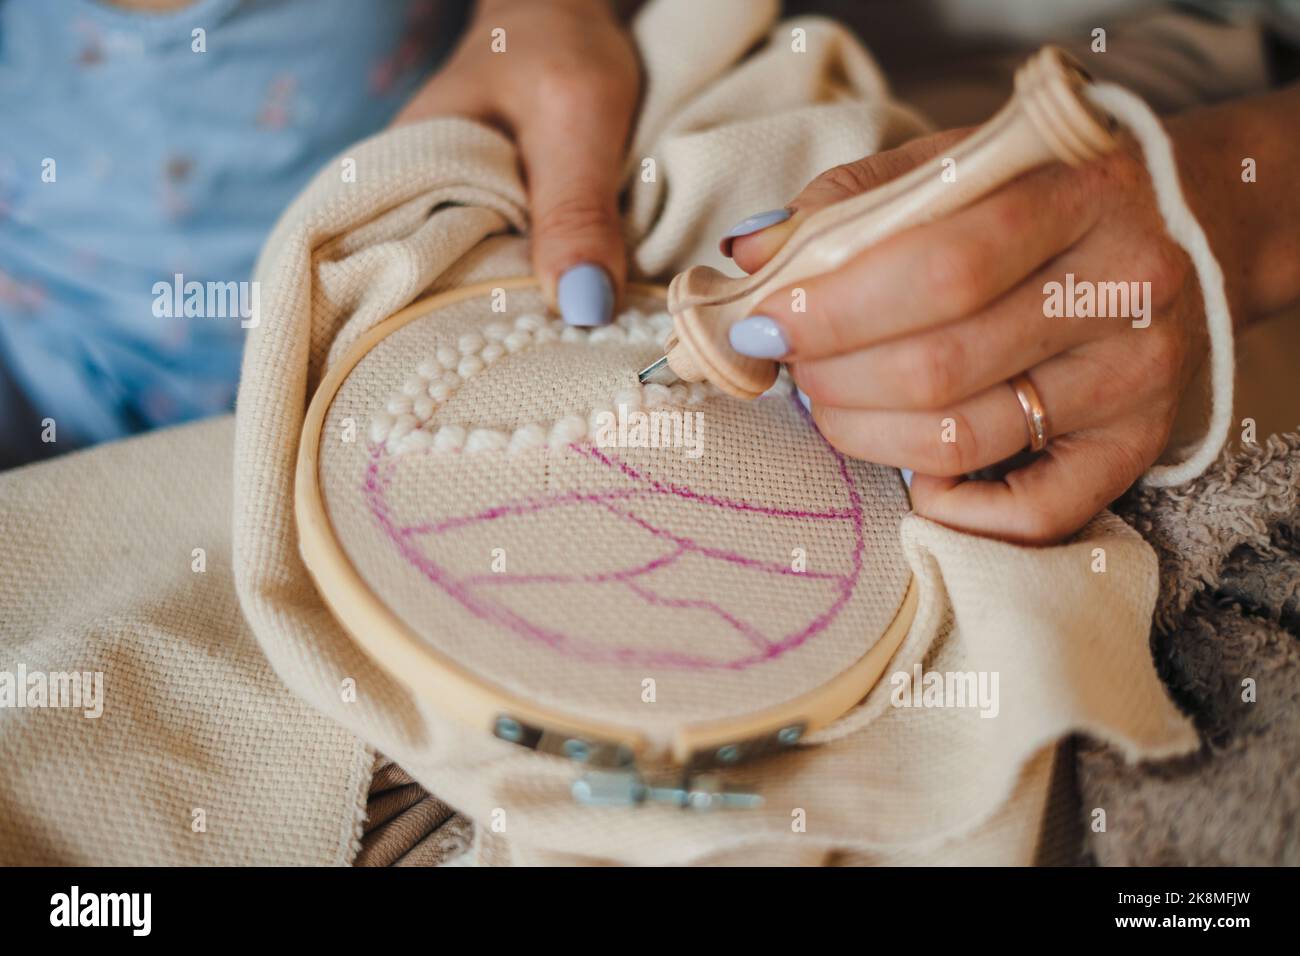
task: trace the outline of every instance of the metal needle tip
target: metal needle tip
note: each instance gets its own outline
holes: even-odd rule
[[[638,379],[641,384],[652,383],[666,385],[672,385],[679,380],[668,364],[668,357],[664,355],[638,373]]]

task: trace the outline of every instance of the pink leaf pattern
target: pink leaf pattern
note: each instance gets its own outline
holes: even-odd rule
[[[610,475],[608,488],[562,491],[502,503],[480,511],[406,524],[393,513],[388,492],[399,471],[421,455],[389,455],[382,445],[373,445],[362,491],[369,513],[406,563],[481,620],[556,653],[592,663],[691,670],[725,669],[739,671],[771,661],[823,634],[852,597],[862,574],[865,540],[862,498],[845,458],[818,436],[820,452],[832,458],[849,506],[822,510],[781,509],[755,501],[704,493],[645,474],[611,452],[588,442],[571,445],[559,454],[580,456]],[[464,529],[564,508],[567,520],[578,521],[597,508],[653,538],[660,549],[656,557],[624,568],[588,573],[504,574],[460,573],[434,558],[432,546]],[[559,589],[575,584],[621,589],[653,607],[683,609],[709,614],[735,631],[737,652],[728,658],[642,647],[599,644],[539,623],[497,599],[500,589],[533,584]],[[821,521],[841,523],[851,529],[847,572],[795,571],[792,567],[687,537],[647,518],[638,507],[650,501],[682,508],[716,510],[720,528],[733,516],[750,514],[778,521]],[[777,578],[794,587],[814,585],[829,596],[826,604],[793,629],[773,634],[711,600],[666,594],[655,575],[689,556]],[[799,414],[807,415],[792,398]]]

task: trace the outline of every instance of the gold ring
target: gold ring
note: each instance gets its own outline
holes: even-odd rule
[[[1039,393],[1025,372],[1008,379],[1008,383],[1015,393],[1025,416],[1029,434],[1029,450],[1035,452],[1041,451],[1047,444],[1048,417]]]

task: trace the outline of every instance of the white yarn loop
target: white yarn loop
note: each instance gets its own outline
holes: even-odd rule
[[[501,322],[486,324],[481,333],[469,332],[458,337],[455,348],[446,344],[435,349],[435,358],[420,361],[416,374],[407,378],[400,393],[390,397],[384,407],[371,416],[369,433],[373,443],[386,445],[389,452],[429,451],[438,454],[501,452],[512,455],[548,448],[558,451],[599,431],[602,416],[616,415],[615,408],[635,410],[699,404],[720,391],[706,383],[668,387],[635,383],[612,396],[613,408],[597,407],[585,416],[568,415],[550,423],[527,423],[508,433],[489,428],[467,429],[460,425],[436,423],[436,411],[464,381],[484,372],[489,365],[509,354],[556,342],[594,346],[625,343],[637,335],[660,346],[673,325],[666,312],[647,316],[633,308],[618,317],[617,323],[590,331],[529,314],[519,317],[511,327]]]
[[[1159,209],[1170,237],[1187,252],[1195,268],[1202,295],[1210,347],[1211,414],[1204,436],[1179,463],[1153,465],[1142,479],[1145,484],[1156,487],[1176,486],[1196,478],[1214,462],[1226,442],[1233,412],[1234,366],[1234,337],[1222,271],[1196,218],[1189,209],[1181,189],[1171,142],[1157,116],[1141,98],[1118,85],[1101,83],[1084,88],[1088,99],[1123,123],[1139,143],[1150,176]]]

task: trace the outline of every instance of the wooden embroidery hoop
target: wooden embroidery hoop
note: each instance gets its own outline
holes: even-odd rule
[[[530,277],[476,284],[421,299],[369,330],[330,368],[314,394],[303,425],[295,474],[295,510],[301,555],[325,603],[343,627],[368,655],[425,701],[461,723],[531,749],[575,759],[590,767],[623,767],[657,761],[687,768],[726,766],[766,752],[785,749],[846,713],[875,686],[909,630],[917,605],[915,581],[911,578],[892,621],[856,662],[817,689],[733,719],[681,724],[667,748],[659,748],[637,727],[593,721],[527,700],[478,675],[421,639],[365,581],[341,546],[326,508],[320,484],[321,438],[331,404],[354,368],[378,343],[408,324],[445,307],[490,294],[496,289],[516,290],[536,288],[536,280]],[[667,290],[657,285],[631,284],[629,294],[662,301]]]

